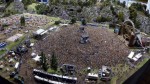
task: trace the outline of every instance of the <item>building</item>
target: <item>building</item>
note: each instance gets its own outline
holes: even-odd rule
[[[99,77],[98,78],[98,74],[92,73],[88,73],[87,78],[86,80],[89,81],[97,81]]]
[[[99,74],[98,74],[101,80],[111,80],[112,75],[112,71],[110,67],[106,66],[101,66],[103,67],[99,70]]]
[[[49,3],[49,0],[36,0],[42,3]]]

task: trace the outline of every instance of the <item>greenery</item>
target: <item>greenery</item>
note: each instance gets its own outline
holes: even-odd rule
[[[15,10],[14,6],[14,2],[9,2],[7,3],[8,7],[7,5],[6,8],[4,12],[4,17],[11,16],[9,15],[17,14],[19,12]],[[9,4],[8,5],[8,3],[9,3]]]
[[[51,62],[50,60],[51,64],[51,69],[57,71],[58,66],[57,59],[54,52],[52,53]]]
[[[145,15],[149,17],[150,15],[148,12],[147,10],[146,12],[146,5],[139,3],[135,3],[131,4],[131,7],[138,11],[140,11],[144,13]]]
[[[84,6],[88,6],[95,5],[97,2],[97,0],[88,0],[84,1],[78,0],[80,1],[73,0],[67,1],[69,0],[62,0],[60,3],[60,0],[50,0],[49,3],[49,5],[60,5],[58,4],[68,5],[79,6],[83,7]]]
[[[96,18],[96,22],[101,23],[99,22],[104,22],[111,21],[111,18],[107,17],[99,16]]]
[[[7,50],[0,50],[0,55],[4,54],[6,51]]]
[[[123,0],[122,6],[125,7],[126,6],[126,2],[124,1]]]
[[[124,20],[124,13],[123,12],[119,12],[118,14],[118,18],[119,22],[123,22]]]
[[[120,1],[117,1],[117,4],[123,7],[127,6],[126,5],[126,4],[125,0],[123,3],[120,3]]]
[[[60,21],[54,21],[56,22],[53,24],[58,25],[62,22]]]
[[[82,25],[86,25],[87,23],[85,19],[84,19],[81,21]]]
[[[42,65],[43,70],[47,71],[48,69],[48,63],[46,62],[46,58],[44,53],[42,51],[40,55],[41,57],[40,58],[40,62]]]
[[[36,0],[22,0],[22,2],[24,5],[25,9],[27,9],[27,6],[31,4],[36,2]]]
[[[10,50],[14,47],[18,45],[23,41],[24,41],[25,37],[21,37],[20,39],[15,42],[11,42],[8,46],[6,46],[8,50]]]
[[[25,20],[24,16],[21,16],[20,21],[21,26],[25,26]]]
[[[72,24],[76,23],[76,18],[72,18],[70,22],[70,24]]]
[[[13,1],[14,3],[14,0],[10,0],[6,2],[6,9]]]
[[[47,14],[49,11],[48,12],[49,8],[46,4],[39,4],[35,6],[36,10],[37,13],[40,14]]]
[[[36,7],[38,4],[37,3],[33,3],[29,5],[28,4],[27,9],[28,11],[32,11],[37,12]]]

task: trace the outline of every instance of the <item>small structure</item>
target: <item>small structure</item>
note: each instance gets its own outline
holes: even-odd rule
[[[36,0],[39,1],[41,3],[48,4],[49,2],[49,0]]]
[[[32,43],[31,42],[30,47],[33,47],[34,45],[34,43]]]
[[[100,69],[99,74],[100,79],[106,81],[110,80],[112,75],[112,69],[111,71],[110,67],[106,66],[102,66],[102,69]]]
[[[25,40],[24,44],[28,47],[30,47],[31,41],[30,43],[30,39],[26,39],[28,40]]]
[[[33,33],[34,37],[38,39],[39,38],[40,38],[45,35],[46,35],[46,34],[48,31],[49,30],[39,29],[37,31]]]
[[[6,46],[7,45],[6,42],[1,42],[0,45],[0,50],[4,49]]]
[[[129,45],[130,47],[134,46],[139,47],[143,47],[142,38],[141,34],[139,33],[141,32],[136,32],[135,34],[131,34],[129,42]]]
[[[1,71],[4,67],[4,65],[0,65],[0,69]]]
[[[35,57],[36,55],[36,53],[31,53],[31,57]]]
[[[63,72],[68,75],[72,75],[75,74],[75,66],[70,64],[63,64],[62,67]]]
[[[134,62],[137,62],[142,56],[142,54],[140,53],[136,53],[132,51],[131,51],[129,55],[128,54],[128,59]]]
[[[66,27],[70,24],[60,24],[61,27]]]
[[[7,41],[15,42],[16,41],[21,37],[24,35],[22,34],[17,34],[7,39]]]
[[[20,46],[16,48],[16,52],[19,53],[27,53],[28,51],[28,49],[24,46]]]
[[[81,39],[80,42],[81,44],[85,44],[89,42],[89,35],[86,33],[85,33],[81,35]]]
[[[135,53],[136,52],[131,51],[129,55],[128,56],[129,59],[132,59]]]
[[[98,74],[92,73],[88,73],[86,80],[89,81],[97,81],[98,79]]]
[[[34,34],[39,35],[41,35],[43,31],[44,32],[46,30],[42,29],[39,29],[35,32],[34,33]]]
[[[19,65],[19,63],[18,61],[15,65],[15,69],[18,69]]]
[[[114,33],[119,34],[119,30],[120,26],[121,25],[117,24],[114,30]]]
[[[139,53],[137,54],[131,59],[134,59],[132,60],[136,62],[137,61],[143,56],[141,55],[143,54]]]
[[[147,36],[143,37],[142,38],[142,43],[144,47],[150,46],[150,37],[145,37]]]
[[[35,60],[37,62],[41,61],[40,60],[40,57],[42,57],[37,55],[35,58],[32,59]]]
[[[54,31],[59,27],[55,26],[48,29],[50,30],[47,31],[51,32]]]

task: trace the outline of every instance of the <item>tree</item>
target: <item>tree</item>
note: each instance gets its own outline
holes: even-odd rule
[[[48,69],[48,63],[46,62],[46,58],[44,53],[42,51],[40,55],[41,57],[40,58],[40,62],[42,65],[43,70],[47,71]]]
[[[119,12],[118,14],[118,18],[119,22],[123,22],[124,20],[124,16],[123,12]]]
[[[109,17],[98,16],[96,19],[96,22],[100,23],[101,22],[107,22],[111,21],[111,18]]]
[[[25,26],[25,20],[24,16],[21,16],[20,21],[21,26]]]
[[[129,18],[135,23],[137,15],[137,12],[134,8],[130,7],[129,6],[130,17]]]
[[[96,22],[100,23],[102,19],[101,15],[100,17],[99,15],[96,19]]]
[[[135,26],[137,29],[141,29],[140,28],[141,23],[138,21],[135,22]]]
[[[124,0],[122,6],[125,7],[126,6],[126,2]]]
[[[70,22],[70,24],[72,24],[76,23],[76,18],[72,18]]]
[[[37,11],[35,11],[39,14],[46,14],[48,11],[49,7],[47,5],[43,4],[40,4],[35,7]]]
[[[60,21],[54,21],[56,22],[53,24],[58,25],[62,22]]]
[[[82,25],[86,25],[86,20],[84,19],[81,20]]]
[[[55,70],[56,72],[58,67],[57,59],[54,52],[52,53],[51,62],[50,60],[51,64],[51,69]]]

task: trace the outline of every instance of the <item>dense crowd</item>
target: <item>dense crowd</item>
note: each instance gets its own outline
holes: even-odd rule
[[[106,29],[104,28],[85,28],[85,31],[88,32],[89,36],[89,43],[84,44],[80,44],[79,40],[80,41],[82,33],[77,30],[79,30],[79,26],[75,25],[73,26],[69,26],[66,28],[61,28],[60,31],[54,32],[50,34],[48,38],[47,38],[43,41],[38,41],[36,44],[35,48],[39,54],[42,51],[46,54],[48,58],[49,58],[48,54],[52,54],[54,51],[58,60],[59,66],[66,63],[67,64],[72,64],[76,66],[77,72],[82,70],[88,67],[92,67],[94,69],[100,69],[102,65],[111,66],[115,66],[116,64],[120,64],[125,62],[126,58],[127,57],[129,53],[129,49],[128,48],[121,40],[117,38],[117,36]],[[49,61],[48,61],[49,63],[51,62]]]

